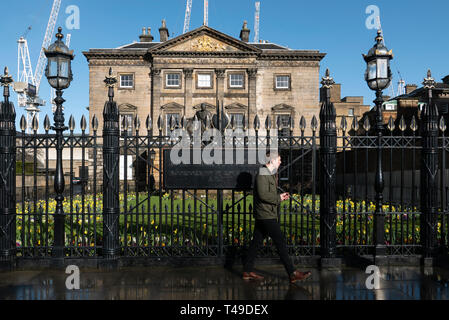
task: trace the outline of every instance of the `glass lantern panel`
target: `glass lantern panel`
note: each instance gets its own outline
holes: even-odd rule
[[[371,61],[370,63],[369,61],[367,68],[368,66],[368,79],[366,80],[372,80],[376,79],[377,75],[377,66],[375,61]]]
[[[59,75],[61,77],[68,78],[68,61],[66,59],[62,59],[61,58],[59,68],[60,66]]]
[[[58,74],[58,67],[57,58],[49,58],[49,74],[48,76],[52,77],[56,77]]]
[[[377,62],[378,65],[377,70],[378,74],[378,78],[382,78],[384,79],[388,78],[388,68],[387,59],[378,59]]]

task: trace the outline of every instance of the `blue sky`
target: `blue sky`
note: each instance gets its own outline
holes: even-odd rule
[[[394,90],[397,85],[399,71],[406,82],[420,85],[428,68],[432,69],[434,78],[438,81],[449,73],[447,18],[449,10],[449,1],[445,0],[394,0],[345,0],[339,1],[261,0],[260,38],[296,49],[316,49],[328,54],[321,63],[321,76],[328,67],[336,82],[342,84],[342,96],[364,96],[367,105],[375,98],[363,79],[365,64],[361,55],[373,47],[376,30],[366,28],[366,21],[369,16],[365,11],[370,4],[378,6],[387,47],[396,55],[392,63]],[[182,33],[186,0],[63,0],[57,24],[63,27],[63,33],[72,33],[71,46],[76,55],[73,65],[74,79],[70,88],[64,91],[66,120],[73,113],[78,124],[82,114],[88,115],[86,108],[89,103],[88,63],[82,53],[90,48],[112,48],[138,40],[142,27],[151,27],[155,42],[159,40],[158,30],[164,17],[171,35],[176,36]],[[27,36],[33,68],[35,67],[47,24],[53,0],[21,0],[2,3],[2,18],[0,22],[0,67],[8,66],[13,77],[17,78],[17,40],[31,24],[32,30]],[[253,39],[254,13],[254,0],[209,0],[209,26],[237,38],[244,19],[252,31],[250,38]],[[69,16],[65,11],[69,5],[77,5],[80,11],[80,29],[67,31],[66,21]],[[193,5],[190,30],[201,26],[203,21],[203,0],[193,0]],[[50,87],[43,76],[40,94],[44,100],[50,101]],[[41,124],[46,113],[51,114],[51,106],[48,102],[41,112]],[[23,113],[23,109],[17,109],[18,120]],[[387,88],[385,95],[391,93]],[[16,101],[15,93],[12,100]]]

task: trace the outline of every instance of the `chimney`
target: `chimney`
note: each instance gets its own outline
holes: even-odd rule
[[[165,19],[163,19],[161,28],[159,28],[160,38],[160,42],[164,42],[168,40],[169,34],[169,32],[166,26],[166,22]]]
[[[240,33],[240,39],[245,42],[249,42],[249,39],[250,31],[247,27],[247,21],[244,21],[244,23],[242,29]]]
[[[408,94],[412,92],[417,89],[417,85],[413,84],[407,84],[405,87],[405,93]]]
[[[143,28],[142,30],[142,34],[139,36],[140,42],[151,42],[155,39],[154,38],[151,34],[151,29],[149,26],[147,29]],[[147,31],[148,29],[148,33]]]

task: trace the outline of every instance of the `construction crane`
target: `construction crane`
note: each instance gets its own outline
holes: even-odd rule
[[[36,116],[38,120],[40,110],[39,106],[45,106],[45,101],[39,98],[39,89],[46,62],[44,51],[44,48],[46,48],[50,45],[60,8],[62,0],[54,0],[53,3],[49,20],[47,26],[36,67],[34,74],[31,66],[28,45],[26,38],[26,35],[31,28],[30,26],[27,31],[18,41],[18,81],[14,83],[14,90],[18,96],[18,105],[25,108],[27,115],[27,133],[31,133],[31,127],[32,119]]]
[[[254,43],[258,43],[259,41],[259,31],[260,13],[260,2],[258,1],[256,2],[255,3],[255,21],[254,28],[255,32],[254,37]]]
[[[203,25],[208,26],[208,10],[209,12],[208,0],[204,0],[204,18]]]
[[[192,0],[187,0],[186,7],[185,17],[184,24],[183,33],[185,33],[189,31],[190,23],[191,14],[192,6]]]
[[[56,90],[53,88],[51,88],[51,96],[52,112],[54,113],[56,110],[56,105],[54,101],[54,100],[56,97]],[[70,47],[71,35],[72,34],[67,34],[65,43],[68,48]]]

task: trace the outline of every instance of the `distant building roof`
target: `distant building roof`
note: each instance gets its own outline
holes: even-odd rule
[[[249,43],[249,44],[254,46],[260,49],[265,50],[289,50],[291,49],[272,43]]]
[[[149,49],[161,43],[159,42],[136,42],[129,44],[118,47],[117,49]]]
[[[403,99],[414,98],[418,98],[424,96],[422,95],[426,93],[426,90],[422,87],[420,87],[407,94],[400,95],[392,98],[387,101],[389,101]],[[447,77],[443,78],[444,83],[435,83],[435,87],[434,90],[437,91],[449,91],[449,86],[448,79],[449,76],[445,76]]]

